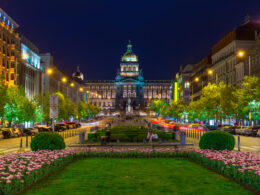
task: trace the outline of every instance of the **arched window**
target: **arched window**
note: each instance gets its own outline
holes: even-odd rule
[[[136,67],[133,67],[133,71],[136,71]]]
[[[123,71],[127,71],[127,68],[125,67],[124,66]]]

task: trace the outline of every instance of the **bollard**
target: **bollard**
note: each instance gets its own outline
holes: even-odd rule
[[[162,139],[159,139],[159,144],[162,144]]]
[[[181,141],[181,145],[185,145],[186,143],[186,132],[184,131],[183,130],[180,134]]]
[[[26,135],[26,146],[28,149],[28,135]]]
[[[117,145],[121,144],[120,143],[120,140],[118,138],[117,140]]]
[[[21,136],[20,143],[20,148],[22,148],[22,138]]]
[[[240,151],[240,136],[238,136],[238,151]]]
[[[144,146],[145,144],[146,146],[147,141],[146,143],[146,139],[143,139]]]

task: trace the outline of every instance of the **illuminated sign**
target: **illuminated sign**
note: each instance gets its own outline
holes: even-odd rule
[[[39,56],[34,52],[27,47],[26,45],[22,44],[21,43],[21,47],[22,59],[24,60],[28,63],[34,67],[38,69],[41,69],[42,71],[42,68],[40,64],[40,56]]]
[[[174,101],[177,102],[178,100],[178,84],[176,81],[174,84]]]

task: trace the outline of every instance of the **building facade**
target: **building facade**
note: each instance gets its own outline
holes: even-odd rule
[[[254,45],[258,36],[260,32],[260,25],[249,20],[248,19],[245,23],[229,33],[225,36],[216,44],[212,48],[212,62],[213,76],[212,81],[216,83],[223,81],[227,84],[231,84],[232,86],[236,86],[236,85],[240,86],[242,82],[245,75],[245,70],[249,68],[247,66],[246,68],[244,63],[242,63],[243,60],[238,57],[238,52],[241,50],[247,50]]]
[[[198,100],[201,96],[203,87],[205,87],[212,79],[213,73],[211,61],[211,57],[210,55],[197,62],[199,63],[194,64],[193,70],[190,78],[190,82],[191,88],[190,92],[191,100]]]
[[[40,63],[39,49],[31,42],[26,38],[23,36],[21,36],[21,61],[20,78],[21,82],[20,84],[24,87],[26,96],[30,99],[31,99],[36,95],[40,94],[41,93],[41,89],[42,67]]]
[[[127,50],[124,54],[121,59],[120,68],[117,73],[115,80],[92,81],[88,80],[85,81],[85,87],[87,91],[88,102],[92,104],[99,105],[103,111],[117,110],[132,113],[137,110],[143,110],[149,107],[150,102],[154,99],[164,99],[169,101],[170,95],[170,88],[171,82],[168,80],[144,80],[143,76],[142,71],[139,66],[138,57],[133,53],[132,49],[132,45],[130,42],[127,46]]]
[[[20,26],[9,16],[0,8],[0,75],[2,75],[5,81],[6,86],[7,85],[19,85],[20,83],[19,72],[21,67],[20,66],[20,58],[21,48],[19,35],[16,31],[16,29]]]
[[[190,81],[193,68],[194,65],[192,64],[187,64],[184,68],[180,67],[180,71],[175,75],[175,78],[173,88],[174,93],[173,94],[173,98],[175,102],[178,102],[178,100],[182,100],[187,103],[191,102],[190,101],[190,94],[191,88],[190,90],[191,83]]]

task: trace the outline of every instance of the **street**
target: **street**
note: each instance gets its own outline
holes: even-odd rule
[[[250,152],[258,154],[260,154],[260,138],[258,137],[254,137],[240,136],[240,142],[241,146],[240,147],[240,151],[245,152]],[[195,147],[195,148],[199,148],[199,139],[188,138],[187,136],[187,143],[193,143]],[[236,135],[234,135],[236,142],[236,144],[234,150],[238,150],[238,136]]]

